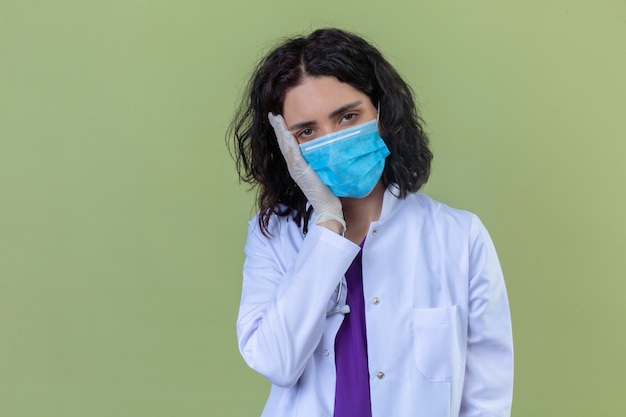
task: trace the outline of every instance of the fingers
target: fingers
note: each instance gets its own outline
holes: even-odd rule
[[[274,129],[274,130],[277,134],[277,136],[279,132],[287,131],[282,115],[274,115],[272,112],[268,113],[268,118],[270,123]]]
[[[282,115],[275,115],[269,112],[268,117],[269,121],[273,128],[276,136],[280,145],[285,144],[289,144],[292,142],[296,142],[292,136],[291,132],[287,130],[284,120]]]
[[[303,160],[301,152],[295,137],[287,129],[282,115],[275,115],[269,112],[268,117],[269,121],[273,128],[276,135],[279,147],[283,156],[290,167],[293,167],[302,162]]]

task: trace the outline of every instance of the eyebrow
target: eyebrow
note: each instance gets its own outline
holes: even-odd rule
[[[330,113],[328,117],[330,119],[348,110],[358,106],[363,102],[357,101],[355,102],[349,103],[338,108]],[[313,119],[312,121],[308,121],[300,122],[288,127],[290,131],[313,125],[316,123]]]

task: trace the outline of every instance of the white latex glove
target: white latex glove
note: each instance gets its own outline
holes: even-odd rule
[[[288,170],[292,178],[301,189],[313,207],[315,214],[314,223],[317,224],[331,220],[337,220],[342,226],[344,232],[346,227],[341,202],[321,180],[317,174],[304,159],[297,141],[290,131],[287,130],[284,120],[282,116],[269,113],[268,118],[270,123],[274,129],[281,152],[287,164]]]

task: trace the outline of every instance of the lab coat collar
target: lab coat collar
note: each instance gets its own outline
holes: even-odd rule
[[[391,213],[396,206],[400,198],[400,191],[398,185],[391,183],[387,188],[383,196],[383,202],[379,219],[380,222]],[[305,206],[307,211],[311,205],[311,204],[308,200]],[[311,216],[311,223],[314,216]]]
[[[387,188],[383,196],[383,201],[379,221],[384,220],[393,210],[396,206],[400,198],[400,191],[397,185],[391,183]]]

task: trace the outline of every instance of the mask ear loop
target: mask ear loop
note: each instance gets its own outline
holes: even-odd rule
[[[379,122],[380,108],[380,101],[379,99],[377,106],[377,116],[376,121]]]

